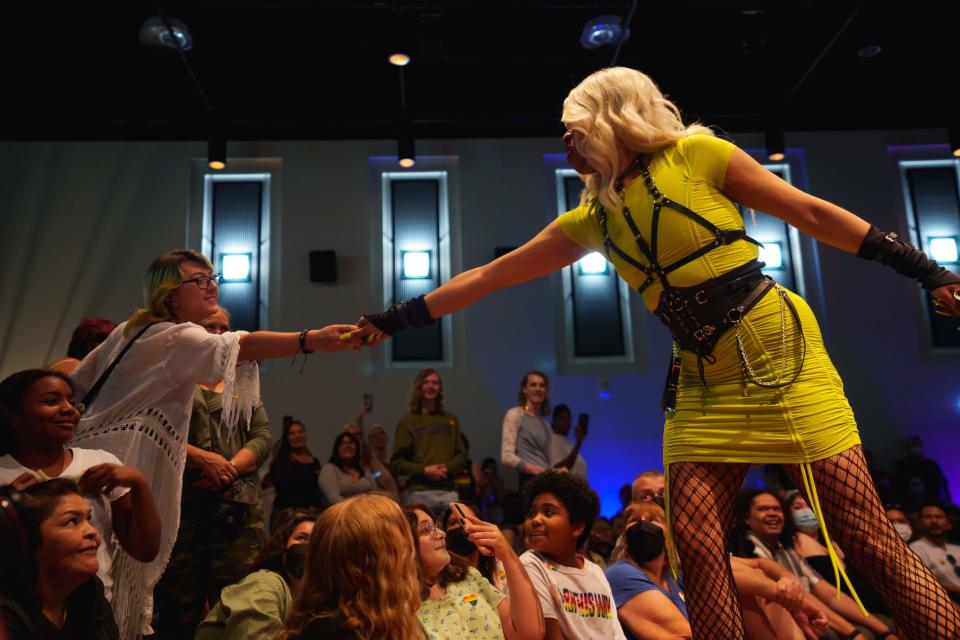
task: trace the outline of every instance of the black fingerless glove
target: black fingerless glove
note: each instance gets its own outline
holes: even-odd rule
[[[899,273],[916,280],[921,283],[924,289],[931,291],[947,284],[960,284],[960,276],[940,266],[921,251],[911,245],[900,240],[895,232],[884,232],[872,224],[856,256],[861,258],[877,261],[892,268]]]
[[[404,329],[421,327],[433,324],[435,320],[431,317],[423,295],[404,302],[396,303],[381,313],[373,314],[364,314],[362,317],[384,333],[391,336]]]

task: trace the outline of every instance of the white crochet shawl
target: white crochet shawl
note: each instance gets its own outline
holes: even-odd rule
[[[194,389],[196,384],[224,382],[222,428],[232,430],[242,423],[248,423],[259,400],[259,381],[256,362],[237,363],[241,331],[215,335],[192,323],[168,323],[152,325],[125,355],[81,420],[72,443],[79,447],[107,450],[117,456],[123,464],[139,469],[150,483],[161,520],[161,546],[157,558],[151,563],[139,563],[119,548],[112,570],[114,583],[112,605],[122,639],[138,637],[148,628],[152,591],[167,565],[179,529],[180,499]],[[123,336],[124,323],[111,333],[107,340],[84,359],[72,376],[78,399],[82,397],[135,334]]]

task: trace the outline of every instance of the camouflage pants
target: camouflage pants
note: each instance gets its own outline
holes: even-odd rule
[[[191,638],[207,608],[219,601],[221,588],[238,582],[247,575],[266,538],[263,505],[240,505],[239,513],[213,518],[217,506],[206,501],[193,505],[185,504],[177,539],[167,568],[155,590],[155,607],[157,614],[156,639]]]

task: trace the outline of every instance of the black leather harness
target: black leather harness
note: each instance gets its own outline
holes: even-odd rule
[[[689,287],[676,287],[669,282],[669,274],[720,247],[742,240],[760,246],[759,242],[747,235],[745,229],[723,230],[692,210],[666,197],[659,191],[642,159],[638,157],[617,179],[614,189],[622,194],[624,177],[639,171],[653,200],[650,243],[644,238],[624,201],[622,211],[625,221],[634,237],[637,248],[648,264],[643,264],[614,243],[608,233],[607,211],[599,204],[598,216],[602,231],[604,250],[609,260],[613,254],[643,273],[646,279],[636,288],[641,295],[653,282],[659,282],[663,290],[654,313],[669,328],[678,347],[697,354],[700,382],[706,384],[703,362],[715,363],[712,352],[721,336],[728,330],[735,327],[743,317],[776,283],[772,278],[761,273],[765,263],[752,260],[720,276]],[[713,240],[666,266],[661,265],[657,258],[658,232],[661,213],[666,207],[688,218],[712,234]],[[679,354],[675,348],[661,405],[668,412],[674,410],[681,366]],[[787,296],[778,287],[778,292],[799,327],[800,321],[796,309]],[[766,384],[754,378],[752,382],[764,387],[782,387],[793,382],[799,374],[799,368],[791,380],[782,384]],[[738,349],[744,374],[744,388],[746,392],[746,364],[743,353]]]

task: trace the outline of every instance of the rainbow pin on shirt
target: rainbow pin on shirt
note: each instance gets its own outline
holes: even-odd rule
[[[475,608],[478,603],[478,598],[476,594],[471,594],[463,597],[463,602],[470,605]]]

